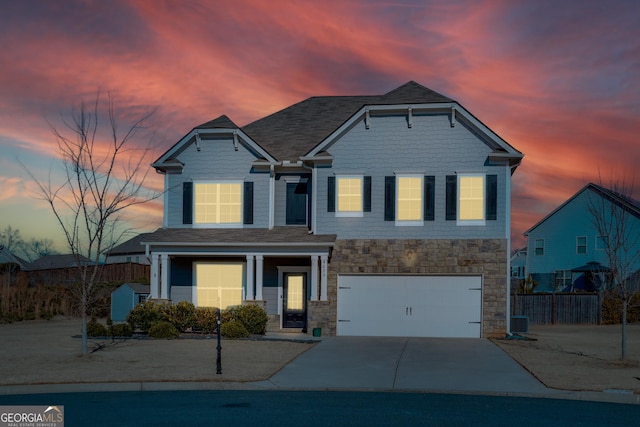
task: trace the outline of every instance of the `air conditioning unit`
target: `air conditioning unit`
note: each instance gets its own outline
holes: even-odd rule
[[[528,316],[512,316],[510,326],[511,332],[516,333],[528,333],[529,329],[529,320]]]

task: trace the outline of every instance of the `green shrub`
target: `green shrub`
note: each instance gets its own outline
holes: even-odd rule
[[[153,338],[166,339],[173,339],[178,338],[180,334],[177,328],[171,323],[165,320],[162,320],[155,323],[150,327],[148,332],[149,336]]]
[[[269,317],[264,309],[257,305],[250,305],[230,307],[221,313],[222,323],[223,324],[233,321],[240,322],[250,334],[264,334]]]
[[[107,330],[105,326],[100,323],[93,317],[87,324],[87,336],[92,337],[102,337],[107,336]]]
[[[196,311],[195,307],[191,302],[181,301],[174,305],[172,304],[163,306],[167,321],[171,322],[181,333],[194,326],[196,319]]]
[[[114,324],[109,326],[109,332],[110,336],[117,337],[130,337],[133,335],[133,331],[131,327],[128,323],[123,323],[121,324]]]
[[[238,321],[232,320],[221,325],[221,335],[226,338],[233,339],[247,338],[250,334],[249,333],[243,324]]]
[[[195,322],[194,324],[195,328],[204,333],[214,333],[217,329],[217,309],[210,307],[197,307],[195,314]]]
[[[148,332],[152,325],[163,320],[167,320],[165,312],[162,305],[156,304],[150,301],[146,301],[146,302],[139,304],[131,310],[127,317],[127,321],[133,330],[137,329]]]

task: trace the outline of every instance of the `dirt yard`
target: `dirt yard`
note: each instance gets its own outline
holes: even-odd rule
[[[133,339],[113,343],[109,340],[89,340],[89,348],[104,345],[102,349],[84,357],[80,355],[80,322],[76,319],[57,318],[50,321],[34,321],[0,325],[0,385],[63,383],[197,381],[249,382],[268,379],[290,361],[314,345],[306,343],[261,340],[223,341],[222,362],[222,375],[216,375],[216,339],[145,340]],[[628,361],[620,361],[620,326],[534,326],[527,336],[533,340],[493,340],[548,387],[566,390],[631,390],[640,395],[640,324],[628,326]]]
[[[565,390],[584,391],[621,390],[633,390],[635,394],[640,394],[640,324],[627,325],[627,357],[625,361],[620,360],[621,354],[621,325],[591,326],[534,326],[530,328],[530,333],[525,335],[532,341],[508,340],[493,340],[498,345],[548,387]]]
[[[80,320],[56,318],[50,321],[43,320],[0,325],[0,385],[67,383],[168,381],[227,381],[242,382],[266,380],[300,354],[310,348],[313,344],[282,341],[252,341],[248,340],[222,341],[222,374],[216,374],[217,340],[213,338],[169,340],[137,339],[119,340],[89,339],[89,350],[104,344],[102,349],[83,357],[81,353]]]

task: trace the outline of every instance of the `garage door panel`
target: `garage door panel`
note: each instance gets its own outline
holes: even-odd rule
[[[481,319],[481,276],[395,276],[379,275],[377,276],[338,276],[338,320],[337,331],[338,335],[388,336],[455,337],[480,337]]]

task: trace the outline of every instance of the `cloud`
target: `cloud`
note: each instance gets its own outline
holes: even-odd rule
[[[241,126],[310,96],[383,94],[411,79],[455,99],[526,156],[513,181],[513,235],[521,233],[588,182],[603,178],[605,183],[617,174],[633,175],[640,153],[637,119],[640,113],[640,8],[627,1],[516,2],[503,0],[479,3],[468,1],[285,1],[275,4],[258,0],[166,2],[142,0],[104,2],[79,0],[60,2],[9,2],[0,16],[0,37],[8,43],[0,53],[0,144],[10,152],[17,150],[37,158],[37,166],[58,160],[48,121],[60,126],[60,115],[66,116],[83,101],[92,102],[98,88],[113,94],[123,127],[144,112],[158,108],[148,131],[136,145],[151,143],[156,158],[192,128],[224,113]],[[162,187],[162,178],[151,172],[147,187],[156,190]],[[14,180],[17,175],[14,167],[11,174],[3,172],[3,179]],[[143,217],[144,206],[138,207],[135,217]],[[153,203],[153,219],[161,210]],[[109,140],[101,135],[101,144]]]

